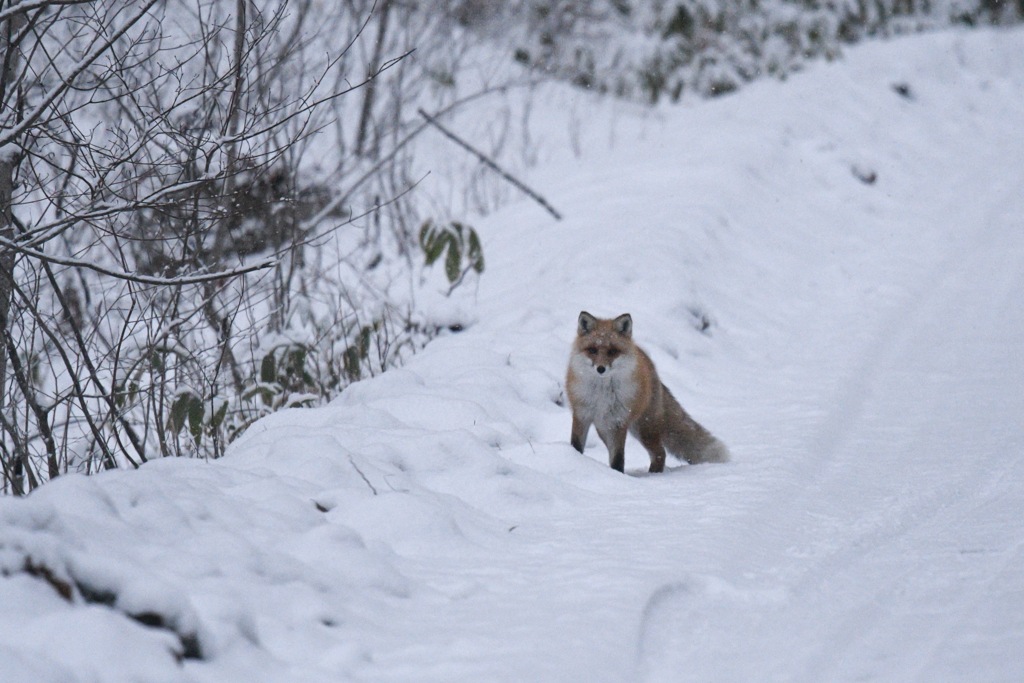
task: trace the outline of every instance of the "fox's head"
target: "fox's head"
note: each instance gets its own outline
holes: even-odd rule
[[[626,313],[614,319],[599,319],[585,311],[579,314],[577,336],[575,346],[577,353],[586,358],[597,373],[602,375],[614,369],[617,360],[631,354],[633,346],[632,337],[632,320],[630,314]]]

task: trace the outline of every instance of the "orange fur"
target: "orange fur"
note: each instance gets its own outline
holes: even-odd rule
[[[624,471],[624,447],[627,433],[632,433],[650,453],[650,472],[663,472],[666,452],[693,464],[704,462],[726,462],[729,456],[725,445],[689,416],[659,378],[653,362],[632,340],[632,318],[627,313],[614,319],[599,319],[586,312],[581,312],[566,379],[566,388],[573,414],[571,443],[578,451],[583,452],[591,424],[608,449],[610,466],[619,471]]]

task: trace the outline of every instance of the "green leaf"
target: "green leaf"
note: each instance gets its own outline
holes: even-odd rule
[[[351,379],[356,380],[360,379],[361,373],[361,361],[358,349],[354,346],[349,346],[343,354],[343,360],[345,372]]]
[[[477,273],[482,273],[484,269],[484,259],[481,242],[478,235],[475,230],[470,229],[468,241],[469,248],[468,257]]]
[[[126,403],[129,407],[133,405],[138,401],[140,394],[140,385],[135,381],[131,381],[128,386],[126,398]]]
[[[461,263],[461,251],[459,247],[453,240],[449,247],[445,265],[446,275],[450,283],[454,283],[459,277],[461,273],[460,265]]]
[[[364,326],[361,330],[359,344],[360,355],[363,360],[368,357],[372,336],[373,328],[369,326]]]
[[[183,393],[172,403],[170,413],[170,423],[171,429],[174,434],[179,434],[184,427],[189,412],[190,402],[193,394],[187,393]]]
[[[203,431],[203,424],[204,408],[202,400],[193,396],[188,405],[188,419],[191,433],[195,441],[197,448],[200,444]]]
[[[429,239],[426,246],[425,251],[426,260],[425,265],[430,266],[439,258],[444,251],[446,246],[451,238],[449,234],[445,233],[441,233]]]
[[[264,358],[261,364],[261,381],[268,384],[276,381],[276,363],[273,350],[264,357]]]
[[[292,349],[288,355],[288,362],[286,372],[289,379],[296,377],[301,375],[304,369],[306,356],[306,352],[304,348],[300,346]]]
[[[223,423],[226,417],[228,406],[228,404],[225,400],[221,405],[214,413],[211,417],[209,425],[211,432],[218,430]]]
[[[432,221],[428,220],[422,224],[419,236],[419,242],[423,250],[427,251],[428,238],[433,230],[433,225]]]

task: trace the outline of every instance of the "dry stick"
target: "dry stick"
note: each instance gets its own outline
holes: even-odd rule
[[[231,270],[185,276],[163,278],[125,272],[104,267],[92,262],[76,259],[64,258],[21,246],[19,243],[0,236],[0,248],[9,249],[40,261],[59,265],[86,269],[121,280],[143,284],[161,286],[196,284],[235,277],[252,272],[275,267],[279,263],[275,260],[265,260],[256,264]]]
[[[29,480],[29,492],[39,486],[38,480],[32,469],[32,463],[28,456],[27,447],[17,433],[16,425],[7,420],[4,411],[0,410],[0,428],[9,435],[13,442],[13,452],[8,450],[4,444],[0,443],[0,467],[5,481],[10,483],[11,488],[15,496],[25,495],[24,480],[26,472]],[[5,483],[0,491],[5,492],[7,484]]]
[[[75,64],[68,75],[63,77],[58,84],[45,93],[37,105],[23,114],[18,124],[0,134],[0,147],[13,141],[37,124],[55,101],[75,86],[75,80],[106,52],[112,49],[115,43],[148,13],[159,0],[146,0],[146,4],[142,7],[120,27],[105,39],[103,43],[89,52]],[[19,10],[21,6],[14,6],[1,16],[9,16],[9,12]],[[78,4],[74,0],[70,0],[58,4]]]
[[[35,415],[40,435],[46,448],[49,479],[53,479],[60,475],[55,442],[49,422],[48,410],[40,404],[21,363],[20,358],[11,340],[7,338],[6,342],[8,356],[10,360],[15,380],[29,408]],[[28,454],[26,450],[21,457],[27,458]]]
[[[545,209],[557,220],[561,220],[562,216],[546,199],[517,179],[480,151],[476,149],[443,126],[421,108],[417,111],[425,120],[458,145],[475,156],[483,163],[496,172],[506,180],[538,203]]]
[[[113,461],[113,454],[110,450],[100,430],[93,420],[92,415],[85,400],[86,394],[82,385],[77,376],[77,372],[60,339],[45,322],[46,318],[39,311],[32,298],[27,295],[9,273],[0,271],[0,275],[8,279],[13,293],[18,295],[26,309],[30,312],[38,325],[40,331],[50,339],[69,374],[74,387],[73,400],[77,399],[82,410],[83,416],[92,433],[97,445],[102,451],[104,461]],[[124,455],[134,467],[138,468],[139,464],[132,459],[125,450]]]
[[[112,380],[110,392],[108,393],[89,354],[89,349],[74,316],[70,314],[68,303],[49,263],[43,261],[42,265],[61,310],[68,313],[67,321],[72,331],[83,361],[93,382],[97,388],[101,399],[108,404],[112,421],[120,422],[131,443],[143,462],[147,461],[144,448],[139,438],[130,424],[121,412],[117,410],[114,398],[115,387]],[[115,428],[114,435],[118,445],[127,458],[134,466],[139,467],[127,454],[127,450],[121,440],[119,432]]]
[[[370,118],[372,114],[376,91],[377,80],[374,74],[381,62],[385,39],[388,28],[388,23],[391,7],[391,0],[383,0],[381,5],[377,36],[371,63],[369,75],[367,79],[362,109],[355,144],[355,155],[360,157],[364,155],[367,132]],[[376,4],[369,11],[374,12]]]

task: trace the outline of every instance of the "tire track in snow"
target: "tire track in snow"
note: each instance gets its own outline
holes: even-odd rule
[[[923,442],[945,457],[921,475],[920,488],[931,490],[926,494],[908,492],[909,504],[901,505],[892,524],[859,541],[846,553],[839,554],[818,570],[834,576],[832,583],[849,585],[874,572],[881,580],[867,595],[861,608],[850,613],[831,638],[837,649],[820,651],[808,666],[806,680],[866,675],[850,662],[866,661],[864,656],[843,658],[847,652],[892,650],[902,680],[935,680],[919,673],[934,665],[939,654],[974,645],[965,641],[963,623],[973,606],[990,598],[991,582],[1019,563],[1022,541],[1015,521],[1024,503],[1024,469],[1017,458],[1004,450],[1007,440],[999,425],[1015,423],[1024,412],[1024,401],[1012,398],[1024,383],[1024,374],[1013,341],[1024,328],[1024,317],[1019,308],[1009,317],[1002,314],[1004,295],[1024,288],[1024,245],[1018,236],[1013,244],[985,246],[968,257],[947,282],[973,293],[971,300],[960,297],[959,336],[952,347],[937,350],[941,362],[963,364],[933,403],[939,421],[961,408],[963,421],[952,427],[954,434],[943,455],[941,442],[935,436]],[[892,604],[929,613],[909,636],[901,637],[900,621],[914,622],[915,614],[891,615]],[[949,311],[959,300],[942,296],[950,292],[946,286],[933,297],[933,311]],[[878,569],[902,554],[899,573],[893,577]],[[979,552],[972,552],[980,532],[994,536]],[[1018,630],[1017,643],[1024,641],[1024,617],[1010,624]],[[940,434],[944,425],[938,424],[923,422]],[[1020,443],[1021,429],[1008,441]],[[910,357],[915,347],[909,346],[902,357]],[[963,434],[964,429],[991,433]],[[869,549],[858,557],[860,546]],[[924,557],[913,557],[924,548]],[[1007,234],[1014,233],[1007,222]]]
[[[691,680],[687,675],[698,652],[709,647],[714,636],[710,629],[693,629],[693,624],[708,623],[709,613],[715,612],[720,620],[722,614],[728,613],[733,628],[740,627],[747,619],[750,608],[761,609],[776,607],[784,603],[786,596],[784,591],[776,589],[742,588],[715,576],[692,574],[679,581],[661,586],[651,594],[642,611],[637,649],[637,679],[646,683],[676,683],[682,680]],[[723,668],[728,670],[729,664],[723,661]]]
[[[1024,323],[1018,296],[1024,289],[1024,239],[1015,218],[1024,214],[1024,204],[1017,197],[1024,174],[1015,174],[995,188],[975,187],[990,198],[982,215],[940,207],[935,212],[951,237],[944,245],[945,254],[883,320],[855,368],[843,378],[835,401],[809,439],[808,454],[781,484],[795,491],[791,499],[777,494],[765,502],[782,506],[750,511],[751,528],[724,567],[756,566],[745,582],[769,586],[751,591],[710,589],[713,585],[737,586],[715,577],[664,585],[651,595],[641,617],[637,667],[644,680],[850,680],[881,677],[893,680],[934,680],[950,674],[939,659],[965,647],[981,647],[962,632],[971,613],[991,598],[994,582],[1020,580],[1021,541],[1011,520],[996,530],[993,546],[974,554],[967,537],[982,523],[977,509],[990,506],[1006,520],[1024,507],[1024,470],[999,447],[1024,441],[1019,423],[1024,407],[1020,400],[992,416],[990,404],[1019,394],[1024,381],[1018,350]],[[1024,618],[1006,617],[1008,634],[1024,645]],[[979,183],[966,178],[957,188],[967,193]],[[779,528],[774,522],[805,521],[799,528]],[[964,435],[970,429],[993,432],[976,439]],[[750,598],[760,593],[778,596],[770,602]],[[977,638],[995,638],[977,625]],[[745,667],[744,658],[760,663],[755,669]],[[999,669],[990,681],[1008,673]]]
[[[973,373],[977,349],[1000,349],[1024,327],[1024,317],[1008,321],[999,312],[1006,297],[1021,290],[1023,246],[1009,220],[994,220],[991,210],[981,223],[988,229],[996,223],[1006,244],[991,245],[992,229],[981,231],[952,253],[934,272],[917,303],[890,339],[877,339],[864,370],[845,394],[849,402],[836,408],[832,420],[851,408],[853,417],[831,445],[827,463],[815,480],[817,492],[803,496],[796,506],[832,508],[814,499],[832,489],[841,501],[845,478],[874,482],[863,490],[865,500],[871,500],[873,487],[886,487],[890,493],[877,507],[867,506],[868,519],[841,524],[842,504],[832,514],[840,522],[835,533],[855,531],[805,569],[794,589],[796,596],[822,600],[854,598],[825,636],[818,635],[819,647],[802,666],[799,680],[835,680],[903,670],[909,676],[930,664],[939,644],[958,628],[964,611],[984,593],[984,576],[992,566],[978,567],[979,577],[950,564],[958,551],[945,528],[970,516],[973,502],[1007,494],[1024,503],[1016,462],[1001,453],[983,453],[978,445],[965,467],[956,456],[972,447],[971,439],[955,439],[961,429],[987,428],[985,410],[972,414],[970,406],[956,406],[958,392],[973,391],[982,401],[987,393]],[[920,624],[912,635],[893,628],[892,606],[906,603],[906,595],[919,581],[966,583],[959,592],[939,601],[943,609]],[[933,452],[906,453],[886,443],[888,461],[880,464],[893,480],[904,479],[902,484],[881,481],[862,460],[876,454],[857,452],[874,423],[883,428],[891,419],[911,426],[904,445]],[[887,652],[875,669],[851,670],[852,662],[862,663]],[[893,558],[932,545],[937,556]],[[923,429],[939,433],[952,429],[953,442],[922,435]],[[880,630],[897,641],[883,644],[871,635]],[[864,512],[861,502],[845,503],[847,513]],[[963,419],[960,426],[940,424],[953,414]],[[1010,195],[1005,191],[995,195],[995,206],[1008,206],[1002,200]],[[1010,372],[1015,354],[1008,348],[1003,348]],[[1013,396],[1012,381],[995,395]],[[815,445],[828,443],[820,431]],[[906,399],[917,396],[917,406]],[[1005,567],[1010,559],[996,562]]]

